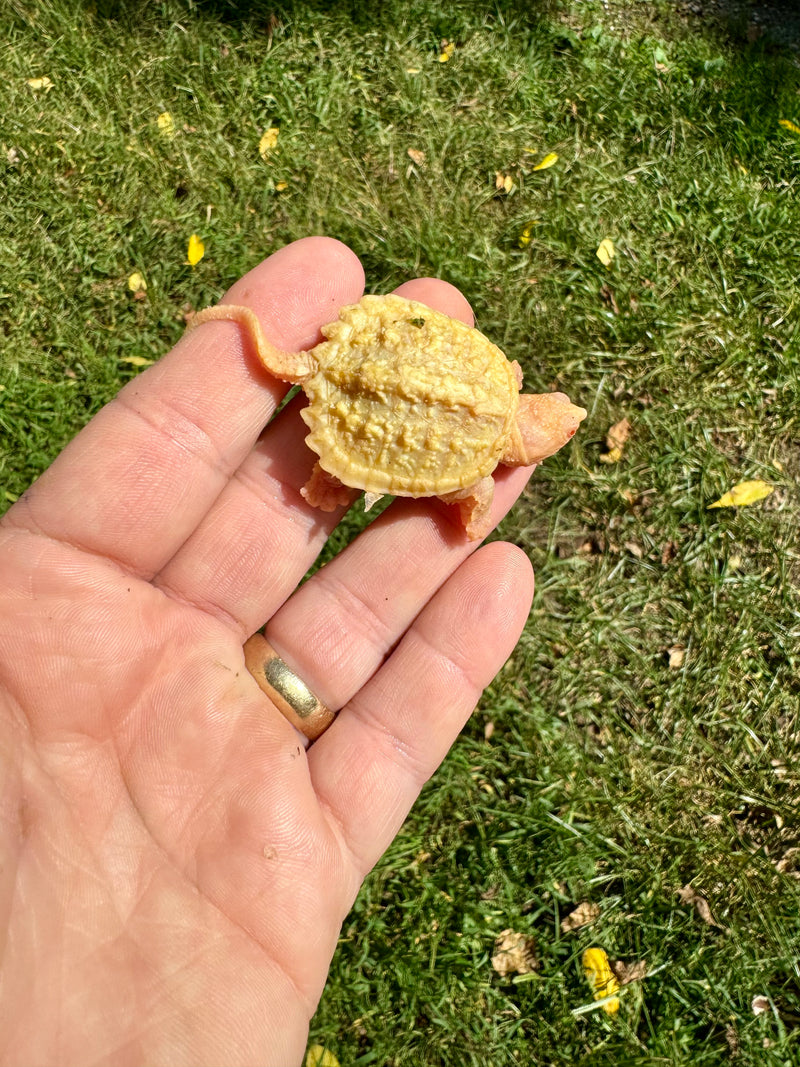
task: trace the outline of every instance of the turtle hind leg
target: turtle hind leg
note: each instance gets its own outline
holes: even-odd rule
[[[249,307],[232,304],[219,304],[202,310],[194,315],[187,328],[192,329],[208,321],[231,321],[242,327],[252,344],[260,362],[274,378],[294,383],[301,382],[312,375],[317,365],[309,352],[290,353],[279,349],[267,340],[258,317]]]
[[[468,488],[445,494],[440,497],[443,502],[458,505],[461,519],[467,538],[472,541],[481,539],[488,535],[494,527],[490,514],[494,493],[494,482],[492,476],[487,476]]]
[[[354,490],[347,487],[336,477],[323,470],[319,463],[316,462],[307,483],[299,492],[311,506],[326,512],[336,511],[339,507],[348,507],[353,501],[356,494]]]

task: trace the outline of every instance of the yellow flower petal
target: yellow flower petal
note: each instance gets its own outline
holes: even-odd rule
[[[174,119],[170,112],[165,111],[159,114],[156,119],[156,124],[159,132],[162,137],[167,140],[172,140],[175,135],[175,130]]]
[[[613,995],[619,990],[619,983],[611,969],[607,953],[601,948],[590,948],[583,953],[582,962],[585,976],[596,999],[611,997],[603,1006],[604,1011],[610,1014],[616,1013],[620,1005],[619,999]]]
[[[443,40],[441,43],[441,50],[437,60],[441,63],[444,63],[449,61],[453,54],[455,49],[455,45],[453,41]]]
[[[187,263],[193,267],[203,258],[205,251],[205,247],[202,241],[196,234],[192,234],[188,242],[187,259]]]
[[[790,120],[786,119],[779,120],[779,125],[784,128],[796,134],[800,134],[800,126],[799,126]]]
[[[36,91],[42,90],[46,92],[50,90],[53,87],[53,83],[50,78],[46,76],[27,79],[27,85]]]
[[[265,161],[271,152],[275,147],[278,141],[279,129],[273,126],[264,131],[260,139],[258,149],[260,157]]]
[[[533,167],[533,171],[538,171],[550,168],[558,161],[559,157],[557,153],[551,152],[546,155],[540,162]]]
[[[501,190],[509,194],[514,187],[514,183],[511,176],[499,170],[495,175],[495,188],[500,191]]]
[[[339,1062],[332,1052],[318,1043],[309,1047],[305,1061],[305,1067],[340,1067]]]
[[[531,223],[523,229],[519,236],[518,241],[519,246],[522,248],[526,247],[530,243],[535,223]]]
[[[613,241],[609,238],[605,238],[600,243],[596,251],[596,255],[607,268],[615,256],[615,247]]]
[[[147,290],[147,284],[145,279],[140,272],[134,272],[127,278],[127,283],[128,289],[132,292],[143,292]]]
[[[598,457],[601,462],[608,464],[613,464],[619,462],[623,453],[621,447],[613,447]]]
[[[749,480],[737,484],[716,501],[708,506],[708,508],[736,507],[750,505],[769,496],[775,488],[762,480]]]
[[[285,191],[288,187],[289,182],[285,181],[276,182],[274,187],[277,192]]]
[[[154,361],[144,357],[134,355],[126,357],[121,357],[119,360],[120,363],[125,363],[140,367],[143,366],[151,365]]]

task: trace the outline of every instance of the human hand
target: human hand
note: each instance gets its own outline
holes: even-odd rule
[[[523,552],[502,542],[475,549],[439,503],[399,499],[338,557],[295,591],[343,513],[313,510],[298,494],[313,464],[295,399],[261,432],[288,388],[258,367],[239,328],[216,322],[187,334],[167,356],[122,388],[0,522],[0,1063],[35,1064],[287,1064],[300,1062],[340,927],[362,881],[396,834],[425,781],[441,762],[484,688],[513,649],[529,610],[534,581]],[[311,237],[282,249],[235,284],[225,299],[254,308],[272,340],[290,351],[316,343],[319,327],[362,294],[362,268],[351,252],[332,240]],[[266,621],[269,641],[326,705],[342,712],[306,752],[296,731],[268,701],[244,666],[242,643]],[[470,322],[467,302],[446,283],[418,279],[398,291]],[[523,489],[529,470],[498,470],[494,514],[499,519]]]

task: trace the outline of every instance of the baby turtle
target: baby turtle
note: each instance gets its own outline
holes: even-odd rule
[[[367,509],[384,494],[414,497],[434,496],[458,505],[468,539],[482,539],[492,528],[489,512],[495,485],[491,476],[498,464],[513,466],[535,464],[557,451],[572,437],[586,412],[561,393],[521,394],[522,376],[518,362],[512,362],[480,332],[423,304],[394,295],[366,297],[341,309],[338,320],[321,329],[325,340],[310,350],[289,354],[268,343],[256,314],[249,308],[224,304],[204,309],[192,319],[192,328],[209,320],[233,320],[246,329],[262,364],[276,378],[301,385],[310,403],[300,412],[310,431],[305,441],[319,458],[301,495],[313,506],[329,511],[351,502],[351,489],[365,490]]]

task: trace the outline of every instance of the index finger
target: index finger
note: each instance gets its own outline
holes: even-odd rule
[[[289,386],[270,377],[256,360],[244,332],[231,323],[214,323],[183,337],[167,356],[131,381],[90,422],[4,517],[3,522],[42,533],[115,561],[139,576],[148,578],[160,570],[194,530],[253,445]],[[358,259],[346,246],[325,237],[303,239],[279,250],[237,282],[222,300],[252,307],[272,342],[289,351],[316,344],[321,326],[335,318],[341,306],[359,300],[365,279]]]

